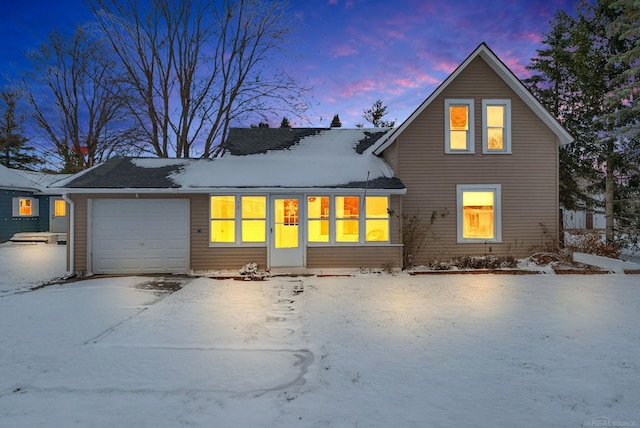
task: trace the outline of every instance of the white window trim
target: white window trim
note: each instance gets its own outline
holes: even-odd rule
[[[300,212],[300,233],[304,233],[303,245],[309,247],[356,246],[384,246],[391,245],[391,233],[392,219],[390,214],[388,218],[388,241],[367,241],[364,231],[366,230],[366,196],[387,197],[389,209],[391,205],[391,199],[389,194],[359,194],[349,193],[315,192],[289,196],[300,197],[304,210]],[[209,209],[208,234],[209,247],[268,247],[270,225],[272,220],[271,216],[270,201],[274,194],[248,194],[220,192],[209,194],[208,205]],[[266,224],[267,242],[242,242],[242,235],[241,200],[242,196],[265,196],[267,200]],[[213,196],[235,196],[235,242],[211,242],[211,203],[209,199]],[[361,213],[358,218],[359,241],[351,242],[340,242],[336,241],[336,216],[336,197],[348,197],[355,196],[359,197],[359,201]],[[329,223],[329,242],[309,242],[307,228],[309,218],[307,212],[307,198],[310,196],[320,197],[324,196],[329,197],[330,210]]]
[[[39,200],[36,198],[28,196],[20,196],[12,198],[12,217],[19,217],[24,218],[39,217]],[[20,200],[31,200],[31,211],[32,211],[30,215],[24,215],[20,214],[20,210],[19,203]]]
[[[501,184],[485,184],[481,185],[456,185],[456,191],[457,195],[456,199],[457,225],[457,243],[482,243],[489,242],[498,243],[502,242],[502,236],[501,231],[502,227],[501,206]],[[463,191],[475,191],[494,192],[494,231],[495,235],[493,239],[475,238],[463,238],[463,221],[464,217],[463,212]]]
[[[511,99],[482,99],[482,130],[483,134],[482,137],[483,145],[482,150],[483,154],[511,154]],[[505,106],[504,131],[503,140],[504,146],[502,150],[489,150],[488,145],[487,108],[489,106]]]
[[[475,141],[474,124],[475,120],[474,109],[474,99],[445,99],[445,154],[475,154]],[[469,107],[469,133],[467,143],[467,150],[455,150],[450,148],[450,111],[449,107],[453,105],[465,105]]]

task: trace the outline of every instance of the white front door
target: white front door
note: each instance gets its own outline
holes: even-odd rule
[[[56,233],[67,233],[67,207],[66,203],[62,198],[58,197],[50,197],[50,220],[49,231]]]
[[[301,199],[299,196],[278,196],[272,198],[271,208],[272,212],[270,229],[271,233],[270,246],[270,267],[299,267],[304,266],[303,230],[300,225]]]

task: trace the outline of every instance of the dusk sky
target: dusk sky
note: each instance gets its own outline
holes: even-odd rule
[[[334,114],[339,114],[344,127],[354,127],[359,123],[365,123],[361,112],[379,98],[388,106],[389,113],[384,119],[402,121],[483,41],[522,79],[528,75],[526,68],[539,46],[542,36],[549,28],[549,23],[558,9],[573,13],[575,0],[394,0],[291,0],[292,22],[299,22],[286,50],[287,54],[283,61],[286,70],[302,83],[313,87],[308,123],[295,118],[290,120],[294,126],[311,126],[328,127]],[[0,28],[0,88],[27,65],[25,53],[42,45],[51,31],[72,32],[75,26],[92,18],[81,0],[20,0],[3,3],[3,24]]]

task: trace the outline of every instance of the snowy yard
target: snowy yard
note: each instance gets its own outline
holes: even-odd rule
[[[19,246],[0,244],[0,425],[14,427],[126,426],[287,427],[515,427],[640,426],[640,275],[461,275],[318,277],[275,278],[252,282],[198,278],[98,278],[24,292],[34,284],[64,274],[64,251],[55,245]],[[159,290],[177,283],[183,287],[172,293]]]

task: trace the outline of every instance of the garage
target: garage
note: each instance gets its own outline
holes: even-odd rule
[[[189,199],[93,199],[90,205],[91,215],[90,233],[92,253],[91,258],[92,271],[96,274],[178,273],[187,273],[189,268]]]

